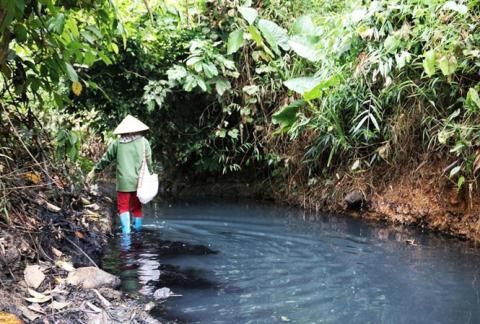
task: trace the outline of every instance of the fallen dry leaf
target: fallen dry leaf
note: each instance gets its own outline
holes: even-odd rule
[[[46,202],[46,208],[50,211],[56,213],[60,212],[61,210],[61,208],[52,204],[48,202]]]
[[[53,254],[57,257],[61,257],[63,254],[63,253],[54,247],[51,248]]]
[[[28,172],[24,175],[25,179],[26,179],[30,181],[34,184],[39,184],[41,180],[41,178],[39,174],[35,172]]]
[[[102,310],[96,306],[91,303],[90,302],[86,301],[86,305],[95,312],[98,313],[100,313]]]
[[[100,209],[100,206],[98,204],[94,203],[92,204],[87,205],[84,207],[89,208],[93,210],[96,211]]]
[[[29,309],[38,313],[42,314],[46,314],[42,307],[38,304],[36,303],[34,303],[30,305],[29,304],[28,309]]]
[[[38,317],[39,319],[40,315],[32,311],[26,307],[22,305],[21,304],[18,308],[20,309],[23,315],[24,316],[30,321],[35,321]]]
[[[68,306],[71,303],[65,302],[61,302],[53,301],[50,305],[51,308],[58,310],[60,310]]]
[[[30,287],[34,289],[38,288],[45,278],[45,276],[41,270],[40,266],[38,265],[29,265],[25,268],[24,273],[24,278],[26,283],[28,287]]]
[[[41,297],[25,297],[24,299],[32,303],[44,303],[48,301],[53,297],[51,296],[44,295]]]
[[[83,205],[90,205],[91,203],[87,198],[83,197],[80,198],[80,199]]]

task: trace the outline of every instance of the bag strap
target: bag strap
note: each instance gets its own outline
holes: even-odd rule
[[[140,170],[139,178],[137,184],[137,189],[140,187],[143,182],[143,181],[145,174],[145,170],[147,169],[146,152],[146,140],[147,139],[143,138],[144,142],[143,140],[143,155],[142,164]]]

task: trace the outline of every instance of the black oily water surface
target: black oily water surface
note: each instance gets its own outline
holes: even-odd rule
[[[120,276],[124,291],[153,300],[154,291],[165,286],[181,296],[171,297],[157,310],[164,320],[166,315],[179,322],[195,323],[480,323],[480,317],[480,251],[471,243],[403,227],[394,228],[379,224],[370,224],[343,216],[314,215],[299,209],[249,201],[237,202],[215,201],[200,202],[190,201],[171,204],[156,203],[147,208],[143,231],[127,238],[117,235],[110,243],[109,251],[104,260],[105,269]]]

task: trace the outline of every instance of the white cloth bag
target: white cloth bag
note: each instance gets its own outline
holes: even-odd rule
[[[144,151],[142,165],[140,171],[137,187],[137,196],[139,200],[142,204],[146,204],[149,202],[157,195],[159,183],[157,174],[151,174],[148,169],[146,157],[146,142],[144,142]]]

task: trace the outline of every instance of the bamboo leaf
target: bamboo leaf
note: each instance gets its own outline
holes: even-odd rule
[[[450,172],[449,178],[450,176],[450,178],[454,177],[457,173],[458,174],[461,169],[461,166],[457,166],[453,168],[452,169]]]

